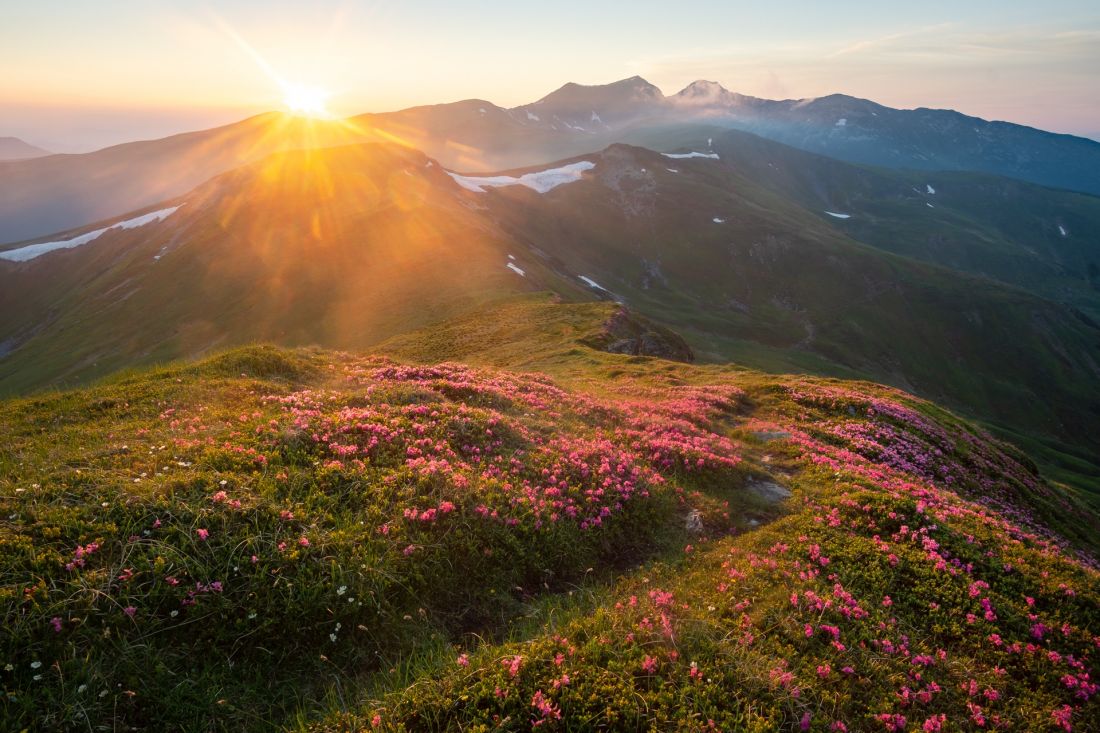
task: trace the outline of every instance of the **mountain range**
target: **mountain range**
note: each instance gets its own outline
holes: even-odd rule
[[[539,164],[625,142],[651,147],[671,128],[694,125],[741,129],[800,148],[850,162],[894,168],[979,171],[1056,187],[1100,195],[1100,143],[1084,138],[1050,133],[1010,123],[990,122],[945,110],[897,110],[843,95],[800,100],[772,101],[732,93],[713,82],[697,81],[671,97],[639,77],[599,86],[566,85],[532,104],[506,109],[480,99],[357,116],[325,125],[270,113],[216,129],[115,146],[88,154],[51,156],[35,160],[0,162],[0,241],[17,241],[64,230],[185,193],[211,176],[276,151],[367,142],[399,142],[423,151],[449,167],[461,170],[494,170]]]
[[[685,127],[669,133],[686,144],[666,154],[624,144],[531,168],[487,174],[457,174],[423,153],[391,142],[280,152],[215,177],[183,196],[43,242],[0,250],[1,389],[10,392],[80,382],[131,365],[166,360],[254,341],[358,349],[478,308],[518,295],[546,290],[567,301],[613,300],[680,332],[700,358],[773,370],[818,372],[887,382],[945,403],[1042,445],[1071,473],[1089,475],[1100,397],[1100,345],[1096,290],[1089,276],[1092,234],[1100,230],[1100,209],[1095,198],[977,174],[921,174],[869,169],[829,160],[741,132]],[[1003,201],[1011,195],[1020,226],[997,218]]]
[[[0,137],[0,161],[13,160],[20,160],[51,155],[49,151],[30,144],[16,137]]]

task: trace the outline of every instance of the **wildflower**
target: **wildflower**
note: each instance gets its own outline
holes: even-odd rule
[[[201,541],[206,541],[209,535],[209,531],[204,528],[200,528],[195,531]]]
[[[1071,706],[1067,704],[1055,709],[1051,711],[1051,717],[1058,726],[1068,733],[1072,731],[1072,710]]]
[[[644,672],[651,675],[655,673],[657,668],[657,660],[653,657],[646,655],[644,658],[641,666]]]
[[[60,633],[62,629],[62,619],[59,617],[53,617],[50,622],[53,628],[56,633]]]
[[[304,547],[309,547],[310,543],[309,539],[305,536],[301,536],[298,541],[299,546]]]
[[[501,664],[507,669],[511,678],[515,678],[518,674],[524,657],[516,655],[508,659],[501,660]]]
[[[128,606],[123,609],[123,611],[126,615],[132,619],[135,615],[137,610],[135,606]]]
[[[921,729],[927,733],[934,733],[942,730],[942,726],[946,723],[946,715],[940,714],[927,718],[924,722]]]
[[[467,654],[461,654],[456,660],[456,665],[463,667],[468,667],[470,663]]]

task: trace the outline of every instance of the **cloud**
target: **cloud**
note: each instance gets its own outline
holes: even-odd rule
[[[950,22],[916,29],[894,33],[877,38],[858,41],[826,55],[824,58],[831,59],[856,54],[870,50],[886,48],[895,45],[899,42],[933,33],[941,32],[952,27]]]

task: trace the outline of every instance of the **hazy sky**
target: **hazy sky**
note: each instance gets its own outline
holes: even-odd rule
[[[84,150],[112,143],[210,126],[281,106],[282,92],[263,66],[285,80],[324,87],[332,93],[328,108],[341,115],[477,97],[508,106],[533,101],[566,82],[605,83],[639,73],[670,94],[698,77],[718,81],[733,91],[774,98],[801,98],[841,91],[897,107],[947,107],[991,119],[1001,119],[1100,138],[1100,4],[1096,0],[996,1],[979,0],[758,2],[731,0],[623,1],[571,0],[537,3],[520,0],[223,0],[205,3],[191,0],[0,0],[0,132],[58,151]]]

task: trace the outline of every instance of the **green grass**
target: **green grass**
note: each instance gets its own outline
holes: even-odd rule
[[[408,367],[377,357],[256,346],[227,352],[199,362],[124,373],[91,388],[11,400],[0,406],[0,601],[3,610],[1,727],[55,729],[299,730],[368,727],[377,713],[386,728],[524,729],[541,714],[530,703],[537,692],[565,715],[561,728],[693,729],[713,718],[720,727],[789,728],[808,710],[816,729],[832,716],[859,730],[895,704],[909,662],[884,656],[870,642],[905,633],[915,654],[945,648],[951,661],[933,675],[947,691],[927,714],[965,710],[958,684],[974,676],[1012,701],[988,709],[1024,729],[1046,724],[1056,704],[1072,704],[1077,724],[1095,714],[1095,702],[1074,701],[1045,661],[1001,662],[981,645],[993,627],[1009,642],[1028,636],[1023,594],[1036,597],[1042,623],[1072,632],[1043,644],[1091,664],[1090,635],[1097,636],[1097,574],[1079,559],[1097,551],[1094,513],[1071,495],[1036,478],[1029,460],[944,411],[880,386],[602,353],[583,346],[617,305],[559,304],[523,297],[503,307],[515,339],[501,339],[500,324],[472,316],[385,344],[390,356],[431,364],[457,358],[493,367]],[[830,572],[872,612],[843,630],[858,677],[843,685],[815,683],[814,667],[833,658],[822,642],[804,648],[787,598],[794,587],[830,593]],[[969,574],[939,577],[920,546],[888,538],[902,564],[891,567],[871,535],[886,537],[906,521],[976,568]],[[977,602],[965,593],[967,581],[987,580],[999,621],[959,625]],[[610,485],[626,492],[597,526],[585,527],[589,491]],[[767,675],[785,657],[803,693],[796,699]],[[799,577],[814,543],[833,561],[819,576]],[[764,499],[753,486],[774,480],[794,493],[785,502]],[[752,563],[776,543],[787,544],[777,567]],[[901,462],[946,449],[939,461],[917,471]],[[655,608],[649,590],[672,591],[676,606]],[[518,654],[525,659],[514,679],[499,661]],[[850,431],[874,428],[873,443],[855,443]],[[996,664],[1010,668],[1011,684],[995,681]],[[575,520],[552,502],[577,501]],[[893,612],[875,604],[886,593],[897,602]],[[923,604],[935,598],[942,610],[930,619]],[[706,682],[690,677],[693,660],[706,672]],[[572,682],[554,689],[564,670]]]

